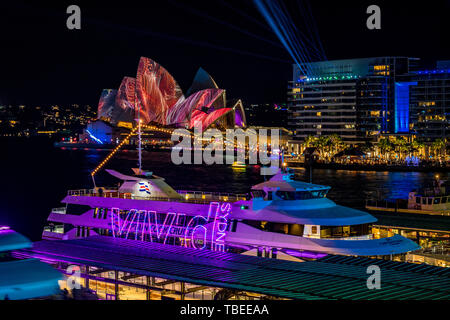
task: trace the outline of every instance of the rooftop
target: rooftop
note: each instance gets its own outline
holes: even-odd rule
[[[95,236],[83,239],[60,241],[52,241],[46,240],[35,243],[34,248],[21,250],[18,254],[24,256],[31,256],[51,260],[88,265],[113,270],[125,270],[136,274],[161,277],[169,279],[203,285],[234,289],[293,299],[450,299],[450,269],[431,266],[372,259],[343,256],[328,256],[315,261],[301,263],[274,259],[262,258],[236,254],[194,249],[132,240]],[[367,266],[376,264],[381,267],[383,275],[381,290],[368,290],[366,285],[367,277]]]

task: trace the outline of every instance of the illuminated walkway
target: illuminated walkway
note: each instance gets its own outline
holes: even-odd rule
[[[301,263],[281,260],[186,248],[132,240],[96,236],[79,240],[52,241],[46,240],[35,243],[34,248],[21,250],[18,254],[23,257],[38,257],[63,269],[69,264],[78,264],[85,279],[89,279],[84,285],[102,294],[101,298],[136,299],[211,299],[215,297],[235,297],[251,299],[260,299],[264,296],[293,299],[450,299],[450,269],[382,260],[341,256],[328,256],[315,261]],[[365,271],[370,264],[378,264],[381,269],[381,290],[369,290],[366,285],[368,275]],[[100,290],[92,287],[101,286]]]

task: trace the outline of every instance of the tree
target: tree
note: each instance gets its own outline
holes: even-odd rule
[[[311,135],[310,135],[306,137],[305,142],[306,147],[311,147],[315,144],[314,143],[317,139],[317,138]]]
[[[396,137],[396,138],[394,141],[394,150],[400,155],[399,159],[403,158],[403,154],[407,152],[409,149],[407,141],[402,137]]]
[[[439,138],[435,140],[432,142],[431,147],[436,158],[440,156],[443,153],[445,158],[446,152],[446,139]],[[442,152],[443,150],[444,152]]]
[[[344,144],[340,136],[336,134],[333,134],[329,136],[329,141],[330,139],[332,153],[335,154],[339,152],[344,148]]]
[[[319,138],[315,140],[313,144],[319,151],[319,153],[322,158],[325,156],[325,152],[328,150],[329,150],[331,144],[330,142],[330,138],[327,136],[320,136]]]
[[[385,138],[383,138],[379,140],[377,144],[377,148],[378,148],[382,156],[386,158],[389,156],[389,152],[393,150],[393,146],[389,139]]]

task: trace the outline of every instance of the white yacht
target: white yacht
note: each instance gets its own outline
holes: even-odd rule
[[[42,235],[43,239],[74,239],[95,235],[127,238],[139,241],[150,241],[196,248],[200,250],[230,251],[274,258],[285,256],[300,258],[313,258],[329,254],[364,256],[383,256],[407,253],[421,248],[414,242],[399,235],[391,237],[375,239],[371,232],[371,224],[377,220],[368,213],[335,204],[327,196],[330,187],[293,180],[292,174],[280,171],[269,180],[253,186],[248,194],[239,194],[193,191],[176,191],[160,177],[139,169],[134,169],[134,175],[125,175],[113,170],[105,171],[122,181],[119,188],[99,188],[68,191],[67,195],[62,201],[64,207],[53,209],[48,218],[50,225],[45,227]]]

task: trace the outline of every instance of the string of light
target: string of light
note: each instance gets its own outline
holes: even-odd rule
[[[135,126],[132,130],[110,153],[91,173],[92,177],[108,163],[108,162],[120,149],[129,139],[135,133],[139,126]],[[150,125],[142,125],[143,128],[152,130],[162,132],[169,134],[172,134],[175,129],[160,128],[156,126]],[[229,144],[233,143],[233,147],[239,149],[244,149],[249,152],[252,148],[250,146],[244,145],[236,141],[233,142],[226,140],[224,142]],[[192,138],[192,134],[177,133],[182,136]],[[259,145],[257,145],[255,150],[259,150]]]
[[[134,128],[133,128],[131,132],[124,138],[102,162],[101,162],[91,173],[92,178],[101,168],[103,168],[106,163],[111,159],[113,155],[119,151],[119,150],[131,136],[135,133],[138,128],[138,126]]]

